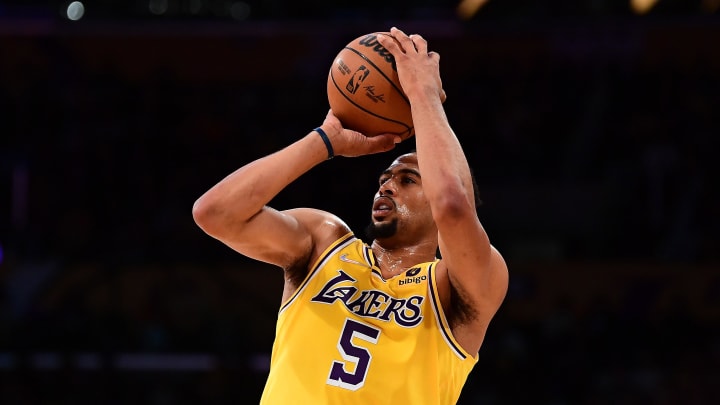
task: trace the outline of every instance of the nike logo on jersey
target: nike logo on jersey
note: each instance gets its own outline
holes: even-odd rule
[[[345,262],[359,265],[363,266],[367,266],[366,265],[365,263],[361,263],[355,260],[351,259],[349,259],[347,254],[341,254],[339,258],[340,260]]]

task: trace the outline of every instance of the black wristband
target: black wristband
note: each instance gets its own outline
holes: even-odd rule
[[[327,135],[321,127],[318,127],[314,129],[320,136],[325,144],[326,147],[328,152],[328,160],[333,158],[334,156],[334,151],[331,143]]]

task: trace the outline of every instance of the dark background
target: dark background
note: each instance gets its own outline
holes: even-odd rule
[[[68,2],[0,0],[0,404],[256,404],[266,376],[282,282],[281,271],[241,257],[204,234],[192,223],[191,204],[208,188],[237,167],[287,145],[321,123],[327,110],[325,83],[331,61],[342,46],[362,34],[396,27],[422,34],[441,55],[447,114],[477,175],[484,204],[479,213],[492,241],[508,259],[511,289],[489,331],[478,362],[462,394],[460,404],[719,404],[720,360],[720,207],[718,174],[720,83],[720,1],[661,0],[646,14],[633,13],[627,1],[490,1],[475,14],[459,16],[456,3],[436,0],[339,2],[172,0],[86,1],[84,18],[70,22],[62,13]],[[336,159],[318,166],[274,199],[274,208],[309,206],[333,211],[360,233],[367,220],[378,173],[396,154]],[[400,146],[400,152],[412,148],[412,140]]]

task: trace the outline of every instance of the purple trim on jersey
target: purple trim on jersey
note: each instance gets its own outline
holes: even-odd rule
[[[328,259],[340,250],[344,248],[355,240],[354,234],[350,233],[337,240],[337,243],[334,248],[327,252],[317,263],[318,263],[309,273],[290,299],[280,308],[279,313],[282,313],[284,309],[288,307],[300,294],[304,288],[308,285],[310,280],[316,275],[318,270],[323,267]]]
[[[371,252],[371,248],[365,244],[364,249],[364,256],[366,261],[371,268],[372,273],[380,277],[380,279],[384,282],[388,281],[382,276],[382,275],[375,261],[374,256]]]
[[[371,267],[379,267],[376,262],[374,255],[373,253],[372,255],[371,249],[368,245],[364,245],[364,255],[367,262]]]
[[[371,269],[371,270],[373,274],[377,275],[378,276],[382,279],[383,282],[385,282],[388,280],[385,280],[380,272],[374,268]]]
[[[454,343],[453,339],[449,333],[443,325],[442,318],[443,320],[443,313],[439,302],[436,302],[434,284],[432,275],[432,271],[436,265],[436,263],[432,263],[428,268],[428,276],[429,280],[428,284],[430,291],[430,296],[433,308],[434,309],[439,328],[441,331],[446,342],[455,352],[462,360],[466,359],[467,357],[459,347]]]

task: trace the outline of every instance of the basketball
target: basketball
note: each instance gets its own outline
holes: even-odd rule
[[[409,102],[400,85],[393,56],[377,40],[378,35],[391,35],[387,32],[375,32],[358,37],[349,43],[338,53],[333,62],[327,80],[327,94],[330,107],[334,114],[341,122],[345,128],[355,130],[367,136],[373,136],[386,133],[397,134],[404,140],[414,135],[414,130]]]

